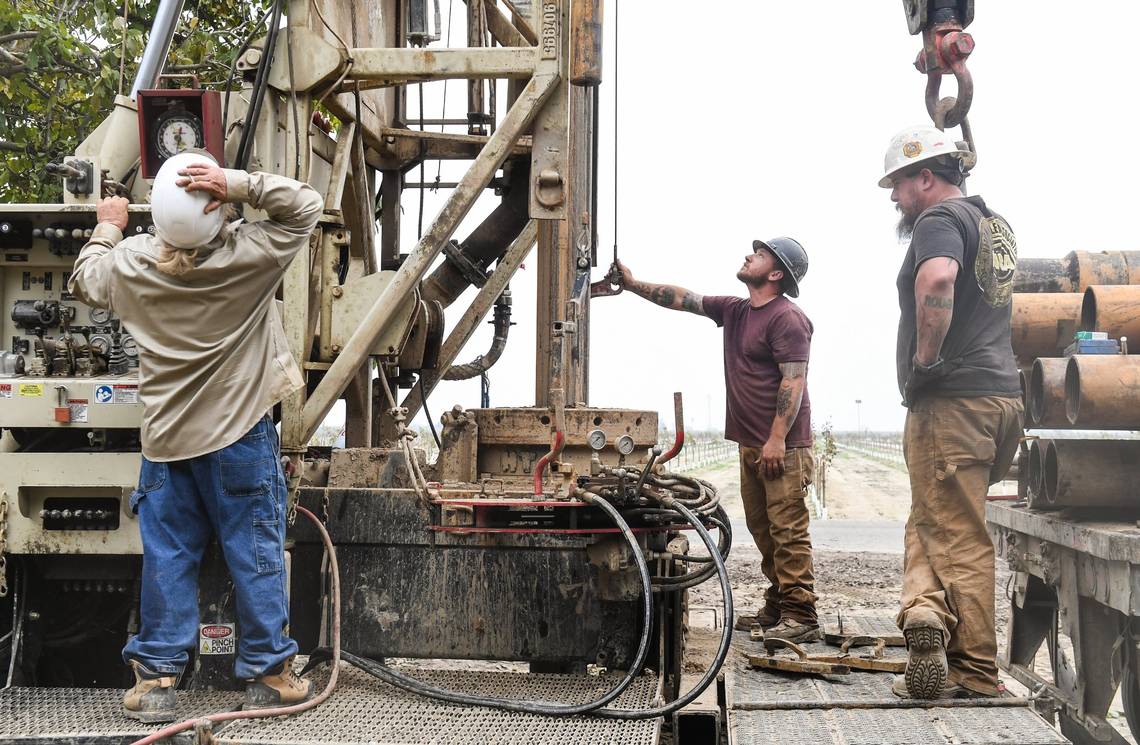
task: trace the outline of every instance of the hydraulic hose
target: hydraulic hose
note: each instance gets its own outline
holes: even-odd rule
[[[715,564],[709,563],[698,571],[677,577],[661,577],[654,580],[655,590],[668,592],[684,590],[702,583],[711,577],[716,571]],[[729,519],[723,509],[719,506],[714,516],[705,518],[719,529],[720,539],[717,552],[723,561],[727,561],[731,547],[732,538]]]
[[[333,609],[331,633],[332,641],[331,657],[333,664],[329,679],[323,691],[316,696],[298,704],[253,710],[221,712],[171,725],[134,742],[130,745],[149,745],[195,727],[201,722],[219,723],[234,720],[272,717],[296,714],[314,708],[329,698],[336,686],[341,656],[340,643],[340,596],[339,569],[335,549],[326,528],[314,514],[307,509],[298,505],[295,510],[310,520],[319,532],[328,558],[331,577],[330,587]]]
[[[700,680],[689,692],[666,705],[645,710],[599,709],[591,713],[596,716],[627,720],[640,720],[666,716],[678,710],[697,698],[708,686],[714,682],[727,656],[731,645],[733,624],[732,623],[733,613],[732,592],[727,568],[711,536],[698,517],[689,509],[673,500],[665,500],[664,504],[680,512],[696,530],[713,560],[721,585],[725,621],[718,650],[713,662]]]
[[[464,380],[474,378],[489,370],[498,360],[505,349],[511,324],[511,296],[509,290],[504,290],[495,304],[493,317],[494,335],[492,343],[486,355],[480,355],[468,363],[451,365],[442,376],[444,380]]]
[[[273,12],[269,22],[265,44],[253,87],[250,106],[244,125],[235,160],[235,168],[241,170],[246,169],[252,151],[255,134],[267,86],[269,71],[272,65],[280,22],[283,0],[274,0]]]
[[[599,698],[584,704],[565,704],[543,701],[524,701],[476,696],[433,686],[396,671],[378,662],[360,658],[349,653],[342,653],[343,659],[364,671],[393,686],[430,698],[458,704],[484,706],[508,711],[549,716],[567,716],[591,713],[617,698],[633,681],[641,671],[649,650],[652,625],[652,608],[653,600],[649,570],[635,535],[617,510],[607,502],[589,493],[581,497],[587,502],[603,510],[617,526],[631,549],[642,582],[643,614],[643,629],[635,660],[621,681]]]

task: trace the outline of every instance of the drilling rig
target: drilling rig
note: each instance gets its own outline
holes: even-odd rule
[[[683,441],[679,398],[675,401],[677,441],[663,454],[657,412],[593,406],[589,396],[590,270],[597,262],[597,121],[602,64],[601,0],[467,0],[467,47],[434,49],[440,22],[425,0],[273,0],[263,36],[239,51],[232,90],[173,87],[162,72],[183,8],[182,0],[162,0],[134,84],[70,157],[44,167],[65,187],[62,204],[0,204],[0,271],[5,349],[0,355],[0,424],[6,433],[0,461],[0,579],[10,663],[5,671],[14,709],[70,711],[79,689],[110,690],[128,683],[118,652],[136,624],[142,546],[130,497],[140,486],[138,351],[129,329],[108,311],[85,307],[67,292],[68,273],[95,225],[95,205],[108,193],[129,197],[129,235],[152,231],[148,188],[163,160],[188,148],[204,148],[226,167],[283,174],[311,184],[326,197],[321,223],[287,270],[277,304],[286,339],[308,383],[276,409],[291,504],[318,514],[337,546],[341,571],[340,642],[360,659],[417,658],[519,661],[560,682],[586,672],[652,669],[642,706],[679,699],[685,589],[717,575],[718,560],[686,573],[687,530],[697,530],[716,555],[727,556],[730,523],[707,484],[663,470]],[[537,329],[533,407],[451,409],[442,416],[438,459],[429,464],[409,425],[440,380],[479,376],[494,363],[507,339],[512,309],[508,282],[533,250],[538,274]],[[231,689],[236,615],[231,582],[216,548],[201,568],[199,649],[179,686],[192,692]],[[328,566],[318,532],[303,521],[290,522],[288,557],[292,634],[305,652],[329,642]],[[409,172],[425,160],[470,161],[437,216],[410,251],[399,239]],[[445,78],[466,81],[469,112],[460,133],[431,132],[408,116],[409,87]],[[340,399],[347,411],[344,448],[309,448],[312,435]],[[492,308],[496,333],[493,348],[466,364],[457,358]],[[498,201],[470,234],[457,236],[460,223],[479,199]],[[89,733],[112,725],[88,721],[75,726]],[[466,308],[458,299],[471,286],[478,290]],[[710,544],[705,528],[720,530],[719,546]],[[594,293],[616,291],[604,280]],[[59,686],[72,698],[50,698]]]

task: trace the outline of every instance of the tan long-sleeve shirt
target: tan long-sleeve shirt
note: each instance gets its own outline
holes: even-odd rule
[[[143,456],[157,462],[187,459],[224,448],[241,438],[275,404],[305,384],[289,350],[275,302],[275,293],[287,265],[308,239],[322,212],[322,197],[310,186],[279,175],[226,170],[227,201],[247,203],[268,213],[268,220],[242,223],[224,232],[200,252],[195,267],[178,278],[159,271],[155,265],[162,246],[154,236],[140,235],[124,239],[116,225],[100,223],[78,257],[68,289],[86,305],[114,310],[139,346],[139,396],[144,408],[141,436]]]

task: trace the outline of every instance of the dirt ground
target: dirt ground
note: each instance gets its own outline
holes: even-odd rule
[[[904,468],[849,453],[840,453],[829,468],[826,495],[828,519],[812,523],[818,609],[821,620],[834,619],[837,612],[847,614],[872,610],[896,612],[901,588],[902,562],[902,530],[909,508],[909,482]],[[729,567],[737,613],[755,611],[762,603],[767,582],[760,570],[760,555],[746,529],[740,496],[738,466],[734,462],[698,474],[716,485],[735,529]],[[721,619],[721,600],[718,585],[710,580],[689,593],[690,627],[685,660],[686,672],[701,672],[714,655],[719,637],[720,624],[733,619]],[[996,582],[998,647],[1003,650],[1010,606],[1005,592],[1011,575],[1003,561],[997,561]],[[1118,696],[1108,719],[1132,743]],[[1047,656],[1043,652],[1038,659],[1038,671],[1048,676]],[[1014,681],[1005,681],[1010,690],[1021,695],[1026,691]]]

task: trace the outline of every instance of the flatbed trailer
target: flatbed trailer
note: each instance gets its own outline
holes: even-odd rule
[[[1091,509],[1050,512],[1033,510],[1018,504],[990,502],[987,506],[987,519],[999,560],[1005,558],[1013,572],[1009,593],[1011,610],[1006,649],[999,662],[1012,678],[1041,693],[1035,704],[1042,715],[1059,720],[1061,730],[1073,743],[1127,743],[1106,718],[1119,688],[1130,729],[1135,733],[1139,720],[1137,633],[1140,610],[1140,522],[1125,513]],[[1043,644],[1050,653],[1051,681],[1037,671],[1034,663]]]

